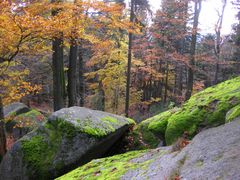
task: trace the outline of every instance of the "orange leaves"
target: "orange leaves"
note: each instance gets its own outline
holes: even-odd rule
[[[3,104],[5,104],[5,105],[15,101],[19,101],[21,98],[31,94],[38,94],[41,89],[42,88],[38,85],[32,85],[31,83],[24,81],[24,78],[28,75],[28,71],[26,70],[18,70],[16,65],[15,64],[11,64],[9,68],[4,72],[1,75],[1,77],[5,77],[0,79],[0,90],[3,100]],[[0,67],[3,68],[2,64]]]
[[[99,43],[102,39],[100,38],[101,34],[101,31],[108,33],[114,30],[124,29],[135,33],[139,33],[139,27],[130,23],[123,16],[123,6],[115,3],[107,3],[100,1],[75,1],[74,3],[67,2],[51,3],[45,0],[29,3],[24,7],[19,8],[17,11],[13,11],[11,6],[7,3],[0,3],[1,8],[0,15],[0,55],[2,59],[9,60],[12,55],[19,52],[24,44],[33,40],[42,38],[45,39],[50,39],[63,36],[65,40],[69,42],[74,38],[76,43],[80,39],[88,41],[93,44]],[[53,17],[52,15],[52,11],[57,11]]]

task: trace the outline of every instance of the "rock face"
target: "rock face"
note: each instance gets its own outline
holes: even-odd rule
[[[20,114],[25,113],[31,110],[24,104],[19,102],[16,102],[4,107],[4,117],[7,117],[13,115],[11,116],[16,116]]]
[[[189,131],[190,137],[194,137],[196,134],[204,129],[214,127],[221,125],[225,123],[225,116],[227,115],[226,121],[228,122],[234,119],[238,115],[240,115],[240,77],[238,77],[233,79],[226,81],[215,86],[210,87],[192,96],[182,107],[169,110],[158,115],[154,117],[148,119],[139,124],[135,131],[136,140],[142,137],[142,141],[150,147],[155,149],[159,143],[161,138],[167,145],[170,145],[176,141],[185,131]],[[140,146],[136,143],[138,147],[135,149],[140,149],[145,148]],[[227,114],[227,113],[231,109],[233,110]]]
[[[77,107],[72,107],[70,108],[66,108],[53,113],[45,124],[26,135],[14,144],[12,148],[7,152],[0,165],[0,177],[5,180],[18,179],[51,179],[69,171],[89,161],[94,158],[100,157],[123,135],[130,126],[134,124],[134,121],[115,115],[103,112]]]
[[[147,179],[155,180],[176,179],[197,179],[201,180],[210,179],[212,180],[217,179],[240,179],[240,118],[222,126],[205,130],[195,136],[191,143],[186,147],[180,151],[175,152],[171,152],[171,147],[164,147],[152,150],[135,151],[107,158],[94,160],[87,164],[74,170],[71,172],[59,178],[59,180],[72,179],[104,179],[108,180],[115,179],[125,179],[123,180],[134,179],[138,180]]]

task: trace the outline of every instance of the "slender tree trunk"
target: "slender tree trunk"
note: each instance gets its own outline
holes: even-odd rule
[[[3,109],[2,98],[0,95],[0,163],[1,161],[3,156],[5,155],[6,151],[6,142],[5,127],[4,118]]]
[[[215,69],[215,73],[214,80],[214,84],[217,84],[218,82],[219,66],[219,62],[218,64],[219,59],[218,58],[216,64]]]
[[[70,46],[70,54],[69,61],[68,78],[68,98],[69,102],[68,105],[69,107],[76,106],[77,104],[77,63],[78,47],[77,45],[73,43],[74,44]]]
[[[132,51],[132,38],[133,35],[130,31],[129,35],[128,52],[128,57],[127,74],[127,78],[126,89],[126,93],[125,110],[125,114],[127,118],[129,115],[129,107],[130,91],[131,75],[131,67]],[[133,22],[134,18],[134,0],[131,0],[131,9],[130,18],[130,22]]]
[[[100,104],[99,109],[97,110],[104,111],[105,111],[105,93],[103,87],[102,81],[100,81],[99,84],[99,89],[98,94],[99,98],[98,96],[99,100],[98,104]]]
[[[195,0],[195,4],[194,19],[192,33],[192,37],[190,51],[190,58],[189,63],[188,74],[187,87],[187,91],[185,97],[187,101],[191,96],[193,87],[194,76],[194,72],[195,58],[196,47],[197,37],[197,30],[199,22],[199,17],[201,9],[202,1],[203,0]]]
[[[180,66],[180,71],[179,80],[178,84],[179,82],[178,91],[178,95],[182,95],[183,83],[183,69],[181,65]]]
[[[165,105],[166,104],[167,98],[168,82],[169,68],[169,63],[167,62],[166,68],[166,72],[165,85],[164,99],[163,101]]]
[[[84,105],[84,68],[83,55],[81,47],[79,47],[79,94],[80,100],[79,99],[79,104],[82,108]]]
[[[219,14],[218,22],[217,22],[215,30],[216,36],[215,47],[214,52],[215,50],[215,55],[217,59],[216,64],[215,71],[214,84],[217,84],[218,82],[219,65],[220,58],[221,46],[221,41],[222,43],[221,36],[221,32],[223,20],[225,8],[226,6],[227,0],[222,0],[223,5],[222,8],[221,14]]]

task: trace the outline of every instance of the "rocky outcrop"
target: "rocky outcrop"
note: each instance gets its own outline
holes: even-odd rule
[[[130,126],[134,124],[132,120],[115,115],[99,111],[95,111],[86,108],[74,107],[59,110],[51,115],[46,123],[35,130],[26,135],[14,144],[12,148],[8,151],[0,165],[0,177],[6,180],[15,179],[51,179],[69,171],[70,170],[89,161],[94,158],[100,157],[123,135]]]
[[[31,110],[24,104],[19,102],[17,102],[15,103],[10,104],[7,106],[5,106],[3,112],[4,110],[4,117],[6,118],[10,116],[16,116],[20,114],[25,113]]]
[[[103,179],[107,180],[116,179],[125,179],[123,180],[134,179],[138,180],[147,179],[155,180],[178,179],[197,179],[201,180],[209,179],[213,180],[218,179],[240,179],[240,118],[222,126],[205,130],[201,132],[193,138],[192,142],[186,147],[180,151],[172,152],[172,147],[163,147],[152,150],[134,151],[102,159],[96,159],[85,165],[74,170],[58,179],[58,180],[73,179]]]
[[[27,112],[16,116],[11,118],[6,118],[6,123],[5,123],[7,139],[7,148],[9,149],[12,145],[12,144],[25,135],[34,129],[38,127],[44,122],[45,122],[46,117],[36,110],[31,110]]]
[[[36,110],[32,109],[31,109],[24,104],[19,102],[16,102],[4,107],[5,126],[6,130],[6,137],[7,149],[10,149],[14,142],[15,142],[22,137],[45,121],[45,116]]]
[[[227,115],[226,121],[228,122],[234,119],[240,113],[239,109],[240,99],[240,77],[238,77],[208,88],[192,96],[182,107],[169,110],[158,115],[154,117],[148,119],[140,123],[135,130],[133,134],[135,138],[136,149],[140,149],[148,147],[155,148],[162,141],[168,145],[170,145],[176,141],[185,131],[189,132],[190,137],[194,137],[198,133],[204,129],[214,127],[221,125],[225,123],[225,116]],[[143,143],[139,143],[137,139],[142,139]],[[232,109],[228,114],[227,112]]]

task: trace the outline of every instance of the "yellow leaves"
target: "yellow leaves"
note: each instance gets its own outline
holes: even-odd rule
[[[0,90],[3,100],[3,104],[5,105],[15,101],[19,101],[21,98],[31,94],[37,94],[41,90],[41,86],[37,85],[32,85],[31,83],[24,81],[24,79],[28,74],[29,73],[28,70],[17,70],[16,65],[18,64],[12,63],[11,63],[9,67],[6,71],[2,72],[1,77],[4,77],[0,79]],[[6,63],[5,63],[4,64],[0,64],[1,69]]]

